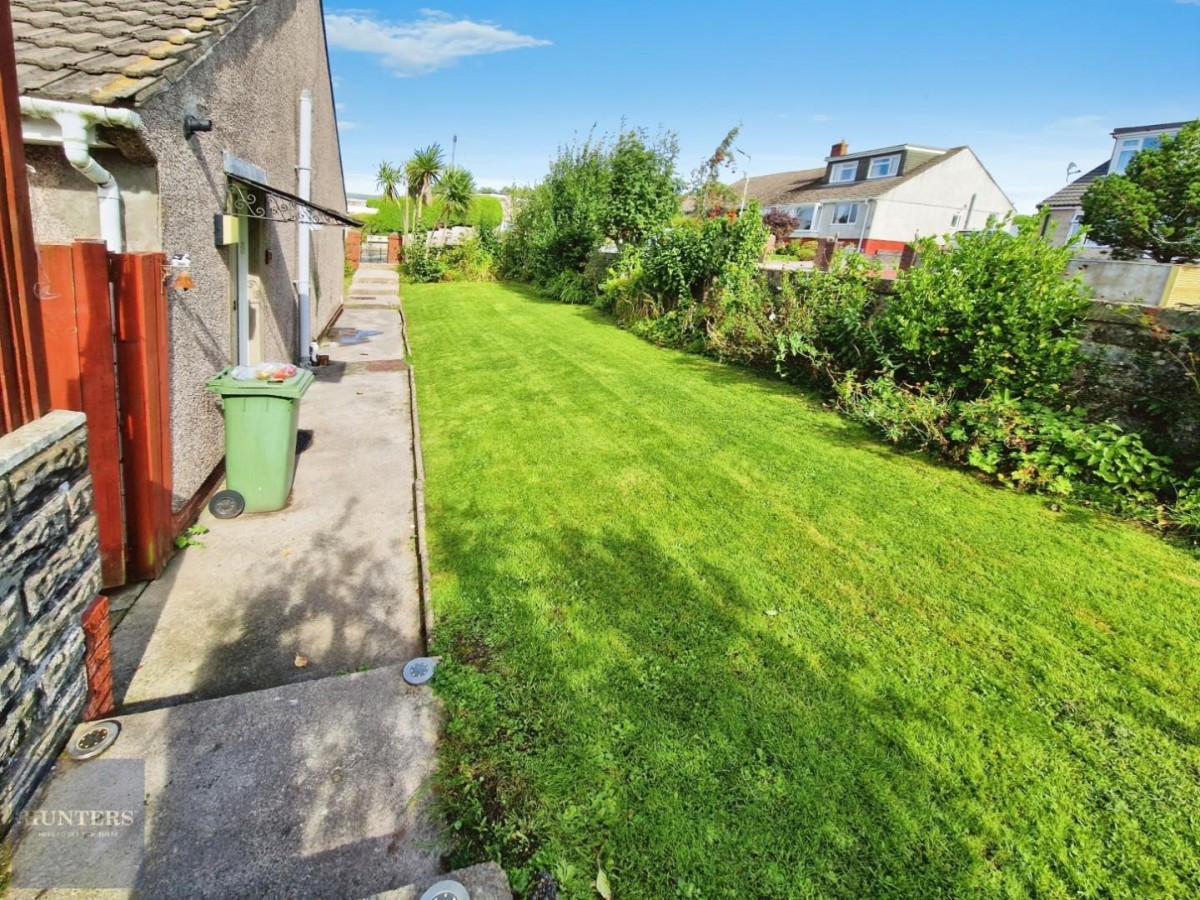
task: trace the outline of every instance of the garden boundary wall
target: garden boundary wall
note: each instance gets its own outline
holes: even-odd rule
[[[101,715],[111,703],[111,678],[104,684],[104,660],[93,661],[91,682],[85,658],[89,644],[103,652],[107,639],[107,621],[86,632],[84,621],[100,590],[101,566],[84,414],[78,412],[54,411],[0,438],[0,837],[8,832],[61,748],[86,705]],[[108,695],[89,703],[91,688]]]

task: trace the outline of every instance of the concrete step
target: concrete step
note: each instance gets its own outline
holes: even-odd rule
[[[103,852],[110,868],[124,857],[131,861],[125,891],[105,892],[104,897],[129,896],[139,860],[142,866],[138,897],[363,897],[438,880],[442,850],[430,805],[429,783],[441,713],[430,688],[405,685],[399,666],[121,717],[118,741],[100,757],[83,763],[61,759],[35,811],[86,810],[135,805],[139,821],[123,831],[126,853],[110,839]],[[28,827],[14,854],[12,889],[38,887],[28,879],[40,871],[52,879],[45,886],[89,888],[96,874],[95,841],[35,839]],[[125,777],[133,799],[124,804],[113,796]],[[37,896],[80,896],[79,892],[53,892]],[[136,784],[138,771],[144,772],[144,785]],[[143,833],[144,849],[133,846]]]

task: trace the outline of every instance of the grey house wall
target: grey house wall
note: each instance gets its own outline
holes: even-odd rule
[[[127,250],[189,254],[195,288],[186,292],[168,290],[173,501],[176,510],[198,491],[223,456],[223,425],[216,397],[204,389],[204,381],[233,360],[231,257],[235,249],[214,247],[213,215],[225,210],[224,150],[264,169],[272,185],[295,194],[297,186],[299,96],[307,88],[313,99],[312,199],[319,204],[344,211],[346,203],[320,4],[305,0],[262,0],[174,85],[137,109],[144,125],[136,138],[116,129],[104,135],[122,150],[96,150],[95,157],[113,172],[123,190]],[[28,147],[35,229],[39,243],[100,237],[95,187],[68,166],[59,147]],[[270,307],[262,322],[264,359],[291,360],[297,355],[295,224],[268,222],[262,225],[262,243],[250,268],[263,280]],[[341,306],[343,289],[343,229],[326,227],[312,233],[312,332],[317,335]],[[181,126],[186,111],[213,119],[214,129],[185,141]]]
[[[87,678],[84,666],[85,643],[80,616],[100,590],[100,563],[83,413],[57,411],[0,438],[0,837],[6,833],[74,725],[87,697]]]
[[[313,96],[313,148],[312,197],[317,203],[341,210],[346,206],[320,4],[301,0],[266,0],[259,4],[171,89],[153,98],[141,110],[149,148],[158,162],[164,252],[190,254],[195,288],[188,292],[169,291],[171,342],[171,424],[175,507],[179,507],[197,491],[223,455],[222,423],[215,397],[204,388],[204,381],[231,361],[230,249],[214,248],[212,215],[225,209],[223,150],[264,168],[272,185],[295,193],[298,150],[298,108],[301,92],[307,88]],[[264,355],[269,359],[292,359],[295,354],[295,224],[266,223],[261,258],[251,264],[262,277],[271,306],[265,325]],[[342,229],[326,228],[313,235],[314,333],[340,307],[343,281]],[[214,130],[184,141],[181,124],[186,111],[212,118]]]

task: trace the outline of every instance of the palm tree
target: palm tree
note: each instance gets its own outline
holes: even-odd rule
[[[476,187],[471,173],[463,168],[454,167],[446,169],[434,192],[440,201],[439,219],[444,217],[448,223],[456,218],[465,219],[470,212],[476,191]]]
[[[381,189],[385,201],[392,202],[396,201],[398,194],[397,188],[401,185],[405,177],[402,168],[387,161],[380,161],[377,173],[376,187]]]
[[[433,188],[441,179],[445,163],[443,151],[439,144],[435,143],[416,151],[405,165],[405,174],[408,184],[409,196],[417,201],[417,214],[419,218],[422,202],[427,203],[431,202]]]

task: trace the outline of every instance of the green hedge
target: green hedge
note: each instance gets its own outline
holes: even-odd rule
[[[386,234],[403,231],[409,200],[403,197],[399,201],[390,202],[379,199],[368,200],[367,205],[379,210],[372,215],[356,217],[363,222],[363,231],[367,234]],[[466,225],[495,230],[501,224],[503,213],[501,202],[497,197],[478,195],[474,198],[471,210],[466,217],[457,216],[441,223],[448,226]],[[439,217],[440,205],[435,201],[434,205],[422,207],[422,224],[430,230],[434,227]]]

